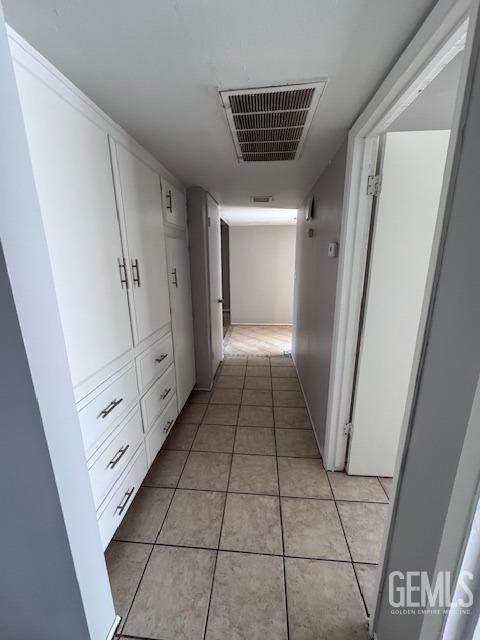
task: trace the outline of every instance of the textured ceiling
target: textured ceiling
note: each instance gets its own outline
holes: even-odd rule
[[[341,143],[345,133],[408,42],[433,2],[429,0],[253,0],[101,0],[3,0],[7,22],[187,185],[200,185],[212,192],[225,206],[249,206],[251,194],[273,194],[272,207],[295,208]],[[327,77],[329,81],[313,120],[301,158],[294,162],[238,164],[218,90],[310,81]]]

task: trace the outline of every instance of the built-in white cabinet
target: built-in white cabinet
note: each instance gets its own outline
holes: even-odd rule
[[[163,207],[165,222],[181,229],[186,229],[187,218],[186,199],[184,192],[174,186],[168,181],[162,177],[162,189]]]
[[[167,237],[166,240],[168,269],[169,273],[169,284],[172,318],[172,330],[176,373],[177,395],[179,410],[183,407],[195,384],[196,375],[195,370],[193,323],[189,256],[187,241],[184,237]]]
[[[115,167],[117,191],[121,222],[125,232],[125,257],[130,289],[133,297],[133,328],[136,345],[170,322],[170,312],[168,292],[160,178],[151,168],[120,144],[112,144],[112,150],[116,160]]]
[[[123,255],[119,229],[107,134],[80,111],[53,91],[25,67],[16,65],[16,74],[34,173],[49,251],[72,378],[73,386],[84,383],[94,374],[132,348],[132,339],[125,276],[122,266]]]
[[[183,405],[195,382],[188,255],[185,237],[186,216],[184,191],[165,181],[163,187],[158,163],[57,72],[11,40],[15,70],[56,290],[94,502],[102,542],[105,548],[127,511],[149,467],[174,424],[178,414],[177,385]],[[176,271],[180,287],[169,293],[165,225],[183,237],[172,245],[172,271]],[[171,331],[170,293],[175,317],[174,336]]]

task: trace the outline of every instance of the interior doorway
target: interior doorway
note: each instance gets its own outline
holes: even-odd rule
[[[365,302],[358,342],[358,360],[352,396],[351,435],[347,460],[347,473],[356,475],[393,476],[417,340],[437,217],[450,133],[448,129],[442,130],[405,131],[388,132],[380,148],[382,184],[381,191],[375,199],[370,246],[365,281]]]
[[[293,304],[293,289],[295,262],[295,219],[292,215],[287,224],[248,224],[222,223],[222,251],[224,315],[230,323],[224,334],[224,354],[229,357],[280,356],[289,355],[291,351]]]
[[[459,52],[440,72],[421,94],[388,127],[380,136],[377,153],[377,173],[370,186],[373,193],[369,235],[350,409],[349,436],[346,459],[346,471],[352,475],[392,477],[394,473],[411,377],[413,373],[416,347],[420,334],[423,303],[428,293],[428,271],[433,249],[451,130],[464,53]]]

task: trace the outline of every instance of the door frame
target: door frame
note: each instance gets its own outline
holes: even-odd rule
[[[366,194],[367,177],[376,173],[380,137],[388,127],[458,52],[466,48],[455,109],[437,222],[412,372],[417,371],[435,269],[444,219],[446,192],[452,168],[453,153],[458,135],[461,105],[466,83],[467,62],[471,53],[471,35],[467,38],[469,7],[476,5],[479,0],[439,0],[349,133],[340,244],[341,249],[337,285],[334,324],[332,362],[330,377],[324,457],[325,467],[329,470],[343,470],[345,466],[349,417],[360,322],[362,300],[373,197]],[[415,376],[412,374],[405,415],[409,414]],[[399,449],[401,453],[405,440],[405,419]],[[398,471],[400,455],[396,466]]]
[[[219,221],[219,257],[219,270],[216,275],[219,279],[219,287],[222,292],[222,274],[221,251],[221,227],[220,206],[213,196],[207,192],[206,200],[207,198],[207,216],[208,222],[207,226],[208,242],[209,249],[208,253],[209,287],[210,298],[209,302],[210,312],[210,337],[212,356],[212,363],[213,361],[214,347],[213,324],[213,316],[212,281],[212,271],[210,258],[211,252],[211,231],[209,205],[212,204],[217,208]],[[212,368],[212,377],[214,376],[218,367],[223,360],[224,355],[223,351],[224,347],[223,340],[223,312],[220,316],[220,337],[221,337],[219,345],[220,351],[219,356],[219,361],[218,365]]]

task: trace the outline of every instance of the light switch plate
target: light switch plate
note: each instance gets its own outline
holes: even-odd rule
[[[334,258],[338,257],[338,243],[336,242],[330,242],[328,246],[328,257],[333,258]]]

